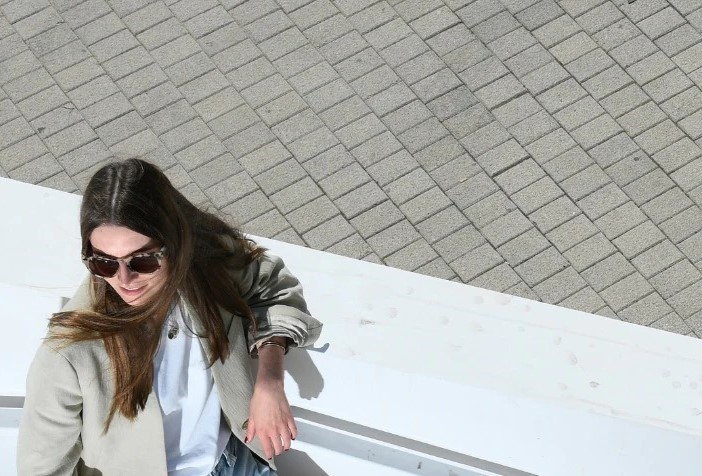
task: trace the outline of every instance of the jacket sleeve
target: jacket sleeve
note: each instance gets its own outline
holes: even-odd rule
[[[256,330],[249,329],[249,351],[255,353],[255,344],[272,336],[282,336],[290,339],[291,345],[301,347],[310,345],[316,341],[321,331],[322,324],[309,314],[299,280],[286,268],[282,259],[266,253],[239,272],[237,278],[240,284],[243,298],[253,311],[256,321]]]
[[[80,437],[82,425],[82,397],[77,375],[73,367],[64,357],[44,343],[38,350],[30,367],[27,379],[27,388],[25,401],[20,422],[17,452],[18,476],[64,476],[75,475],[82,448]]]

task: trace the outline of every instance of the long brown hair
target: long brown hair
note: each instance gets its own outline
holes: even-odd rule
[[[129,419],[134,419],[144,407],[152,388],[153,372],[152,362],[160,341],[161,328],[172,304],[180,294],[195,311],[208,340],[210,350],[209,361],[211,366],[217,359],[226,360],[229,346],[219,307],[254,322],[252,312],[241,296],[242,292],[229,274],[230,270],[246,266],[265,251],[221,219],[196,207],[174,188],[166,176],[154,165],[137,158],[108,164],[96,172],[86,188],[80,211],[80,222],[83,256],[90,256],[92,252],[90,237],[94,229],[101,225],[123,226],[155,240],[166,249],[167,266],[161,271],[168,273],[164,286],[150,302],[137,306],[130,306],[101,278],[91,276],[92,309],[79,310],[54,314],[50,320],[50,339],[62,341],[62,345],[88,340],[101,339],[111,362],[114,385],[114,394],[104,431],[108,429],[111,421],[117,411]]]

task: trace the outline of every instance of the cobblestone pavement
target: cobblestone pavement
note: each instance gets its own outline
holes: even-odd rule
[[[162,166],[177,186],[193,201],[228,213],[245,231],[336,253],[680,333],[702,336],[702,4],[699,0],[335,0],[51,0],[0,0],[0,175],[79,194],[94,169],[114,157],[141,156]]]

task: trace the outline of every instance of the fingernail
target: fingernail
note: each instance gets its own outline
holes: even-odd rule
[[[244,441],[245,444],[248,444],[249,441],[247,436]]]

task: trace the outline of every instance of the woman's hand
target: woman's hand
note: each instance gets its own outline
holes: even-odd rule
[[[297,430],[290,407],[284,392],[283,377],[283,349],[273,346],[266,346],[259,349],[259,365],[257,378],[252,399],[250,403],[249,417],[245,442],[249,443],[256,435],[261,442],[266,458],[271,459],[274,455],[278,455],[290,448],[291,441],[297,437]]]

